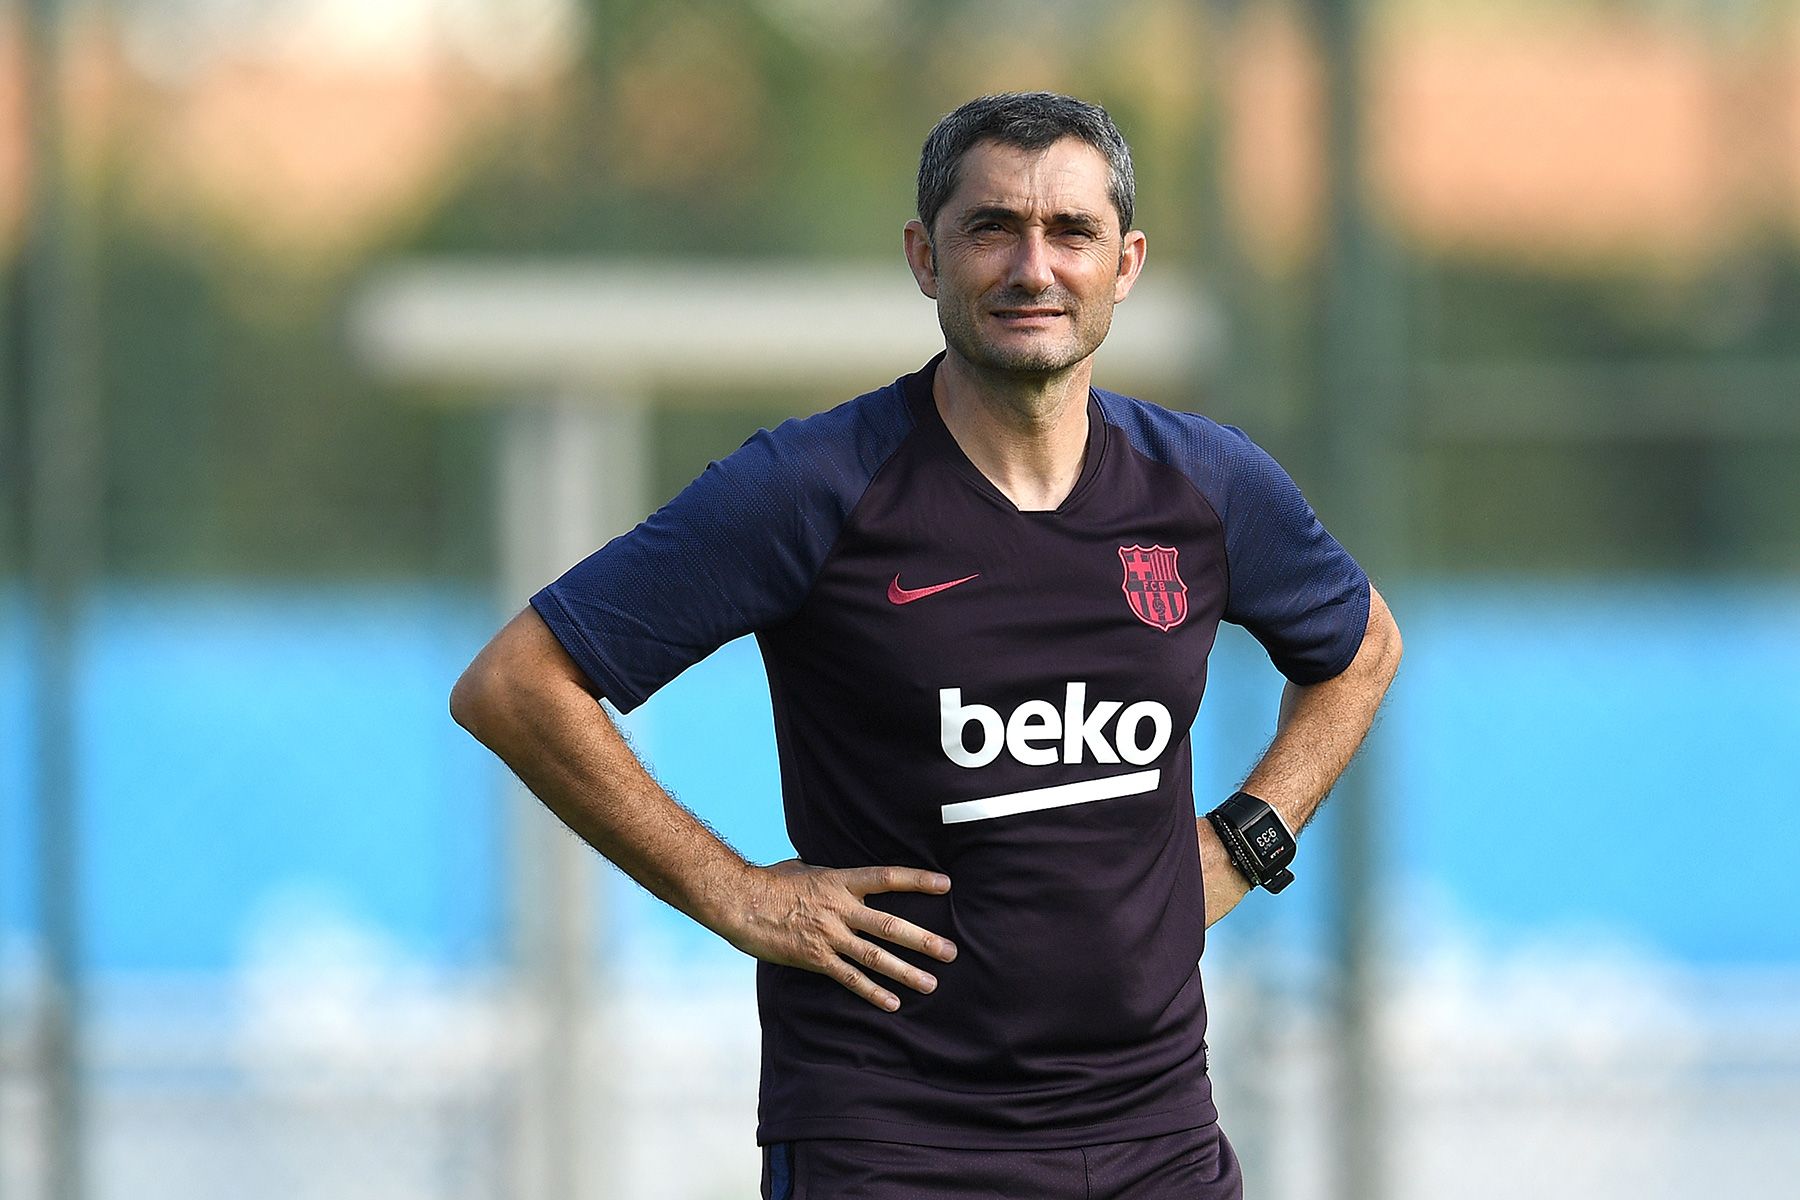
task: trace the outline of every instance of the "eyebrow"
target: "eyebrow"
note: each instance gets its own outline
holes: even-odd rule
[[[964,213],[959,223],[964,225],[992,220],[1015,221],[1022,215],[1019,211],[999,205],[984,205]],[[1054,226],[1077,226],[1098,229],[1104,224],[1095,214],[1079,210],[1054,212],[1047,223]]]

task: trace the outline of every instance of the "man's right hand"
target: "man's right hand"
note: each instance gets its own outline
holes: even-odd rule
[[[816,867],[794,858],[765,867],[751,867],[735,886],[716,929],[731,945],[763,961],[815,971],[828,976],[872,1004],[889,1011],[899,1008],[900,999],[870,978],[859,967],[888,976],[923,994],[935,990],[935,977],[907,963],[861,933],[907,948],[947,963],[955,958],[957,948],[948,940],[862,902],[866,895],[889,892],[946,893],[951,882],[942,874],[918,869],[886,866],[839,869]]]

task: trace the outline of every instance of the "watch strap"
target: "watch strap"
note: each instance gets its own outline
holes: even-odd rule
[[[1272,893],[1279,893],[1295,879],[1288,867],[1296,853],[1297,845],[1292,832],[1274,808],[1259,797],[1240,790],[1205,815],[1217,833],[1232,864],[1252,887],[1259,886]]]

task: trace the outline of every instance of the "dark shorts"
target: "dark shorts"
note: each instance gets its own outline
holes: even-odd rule
[[[1056,1150],[970,1150],[864,1140],[814,1139],[772,1144],[763,1148],[762,1200],[1241,1200],[1243,1193],[1238,1161],[1217,1123],[1197,1129],[1130,1141]]]

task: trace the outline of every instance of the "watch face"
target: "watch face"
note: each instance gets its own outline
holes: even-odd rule
[[[1291,843],[1285,829],[1277,816],[1271,812],[1249,823],[1243,830],[1243,836],[1255,853],[1258,859],[1265,864],[1282,861],[1283,850],[1291,849]]]

